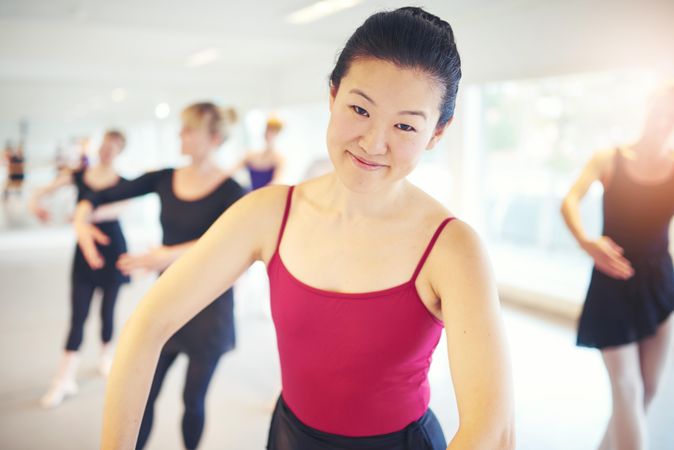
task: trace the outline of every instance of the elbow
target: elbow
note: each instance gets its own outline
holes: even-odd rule
[[[468,426],[459,426],[457,433],[451,443],[449,448],[453,450],[466,449],[495,450],[515,450],[516,447],[515,428],[514,418],[510,417],[490,424],[484,423],[480,425]]]
[[[493,426],[489,432],[485,434],[485,443],[479,448],[499,450],[515,450],[516,447],[515,430],[514,420],[505,421],[501,424]]]
[[[507,426],[502,429],[499,434],[496,448],[500,450],[515,450],[516,446],[515,430],[515,426],[512,420]]]
[[[568,195],[561,202],[559,210],[562,217],[567,218],[569,209],[574,205],[575,201],[575,200],[572,196]]]
[[[565,215],[566,210],[568,207],[570,200],[570,199],[567,195],[562,201],[559,209],[561,214],[564,215]]]
[[[125,325],[120,338],[120,342],[124,341],[134,348],[138,348],[144,346],[154,349],[162,347],[170,336],[169,327],[158,320],[153,320],[146,315],[142,314],[137,310],[129,319]]]

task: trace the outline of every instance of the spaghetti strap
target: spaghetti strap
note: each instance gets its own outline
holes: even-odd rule
[[[443,220],[438,227],[435,232],[419,262],[413,275],[410,282],[415,282],[422,268],[432,249],[440,234],[446,225],[450,222],[455,219],[455,217],[451,217]]]
[[[292,200],[292,195],[295,186],[290,186],[287,196],[285,208],[283,217],[277,241],[276,252],[280,251],[279,250],[281,241],[285,228],[289,214],[290,209]]]

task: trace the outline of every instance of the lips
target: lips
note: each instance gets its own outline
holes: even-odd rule
[[[361,157],[358,157],[351,153],[352,152],[347,151],[351,159],[357,166],[366,170],[375,170],[380,169],[386,167],[385,165],[375,163]]]

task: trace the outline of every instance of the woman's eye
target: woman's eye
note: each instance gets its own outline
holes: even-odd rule
[[[412,132],[416,131],[415,128],[409,125],[405,124],[396,124],[396,127],[401,130],[404,131],[408,132]]]
[[[356,105],[351,105],[351,107],[355,113],[362,116],[369,117],[369,113],[364,109]]]

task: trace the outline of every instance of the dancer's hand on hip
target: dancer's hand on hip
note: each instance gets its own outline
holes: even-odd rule
[[[95,244],[109,245],[111,239],[95,226],[89,223],[82,223],[75,222],[75,229],[79,246],[85,259],[92,269],[100,269],[105,265],[105,261],[99,252]]]
[[[629,260],[624,257],[624,249],[617,244],[610,238],[606,236],[602,236],[596,240],[589,242],[582,247],[593,259],[598,270],[613,278],[625,280],[631,278],[634,274],[634,270]]]

